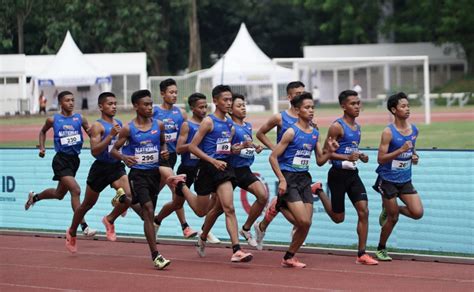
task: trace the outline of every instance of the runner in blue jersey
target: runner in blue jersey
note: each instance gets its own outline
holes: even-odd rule
[[[289,82],[286,88],[287,96],[288,100],[290,103],[289,109],[273,115],[257,132],[256,137],[265,145],[272,150],[276,147],[275,146],[266,135],[269,131],[276,127],[277,127],[277,132],[276,143],[280,141],[283,134],[291,125],[297,122],[298,118],[296,110],[291,103],[291,100],[295,97],[304,93],[305,85],[299,81]],[[277,196],[274,196],[270,201],[266,209],[264,219],[260,222],[255,222],[254,227],[255,233],[258,244],[257,249],[263,249],[262,243],[266,230],[271,222],[279,212],[276,210]],[[285,217],[291,217],[291,214],[287,213]],[[315,125],[314,120],[311,124]],[[282,211],[286,213],[286,210]]]
[[[52,166],[54,173],[53,180],[59,181],[57,187],[46,189],[39,193],[31,191],[25,204],[25,210],[27,210],[37,202],[46,199],[55,199],[62,200],[68,191],[71,195],[71,204],[74,212],[80,205],[80,194],[81,190],[79,185],[75,179],[75,176],[80,164],[79,156],[83,143],[83,139],[82,128],[89,134],[90,132],[89,125],[85,117],[80,114],[74,112],[74,104],[75,100],[73,94],[68,91],[63,91],[58,94],[58,103],[62,111],[47,118],[39,134],[39,155],[42,159],[46,154],[45,146],[46,134],[52,127],[54,131],[54,145],[56,153],[52,162]],[[83,218],[80,225],[84,235],[89,236],[94,236],[96,231],[88,226]]]
[[[231,165],[234,169],[236,177],[232,187],[239,187],[255,195],[256,199],[250,208],[248,216],[239,233],[245,238],[250,246],[256,247],[262,245],[261,241],[257,242],[251,233],[250,229],[265,207],[268,200],[268,194],[266,189],[262,182],[253,173],[250,168],[253,163],[255,158],[255,154],[259,154],[264,148],[260,145],[253,144],[252,131],[252,125],[244,120],[246,116],[246,108],[245,97],[240,94],[233,94],[231,116],[234,123],[235,133],[232,140],[232,145],[234,145],[234,149],[237,153],[231,156]]]
[[[394,122],[384,129],[381,140],[378,153],[378,161],[379,165],[376,171],[379,177],[376,184],[378,191],[382,194],[383,208],[380,222],[382,226],[379,242],[376,254],[377,258],[382,261],[390,261],[391,257],[387,254],[386,244],[390,235],[398,220],[399,213],[415,220],[422,218],[423,214],[423,206],[420,197],[412,184],[412,164],[418,164],[419,158],[415,149],[416,140],[418,136],[418,129],[412,124],[407,121],[410,115],[409,101],[405,93],[401,92],[388,97],[387,108],[390,113],[394,115]],[[400,207],[397,202],[397,196],[406,205]]]
[[[368,156],[359,150],[359,146],[361,137],[361,129],[356,119],[359,115],[361,103],[358,93],[352,90],[345,90],[338,95],[339,103],[343,111],[343,117],[336,120],[329,128],[327,138],[331,138],[339,142],[339,148],[331,156],[331,162],[332,166],[328,173],[328,185],[331,195],[330,199],[323,191],[317,193],[329,217],[336,223],[342,223],[345,218],[345,194],[347,194],[357,212],[358,218],[357,231],[359,239],[358,244],[358,255],[356,261],[357,264],[374,265],[379,263],[365,252],[368,232],[368,201],[366,189],[359,176],[358,167],[357,163],[359,160],[364,163],[368,163]]]
[[[169,159],[160,161],[161,184],[162,188],[165,184],[166,180],[170,177],[174,175],[173,170],[177,160],[176,146],[180,130],[182,126],[183,122],[187,120],[187,115],[185,111],[175,105],[177,101],[178,89],[175,80],[169,78],[160,82],[160,91],[163,101],[160,105],[153,107],[153,118],[163,122],[165,129],[165,138],[169,154]],[[190,238],[196,236],[197,232],[192,229],[188,224],[185,217],[185,213],[183,208],[180,208],[175,211],[180,222],[184,238]],[[158,216],[156,216],[154,221],[156,230],[158,232],[162,219]],[[170,213],[172,208],[170,205],[163,205],[164,213]]]
[[[248,262],[253,258],[252,254],[242,251],[239,243],[238,230],[238,226],[233,201],[233,194],[232,181],[236,178],[233,169],[229,163],[229,159],[231,155],[231,143],[234,132],[232,121],[225,115],[230,111],[232,103],[232,93],[230,87],[225,85],[218,85],[212,91],[213,101],[216,107],[216,109],[214,113],[203,119],[198,131],[189,145],[189,151],[201,159],[198,165],[199,168],[195,183],[195,190],[198,196],[202,196],[204,201],[208,200],[211,193],[217,193],[216,205],[208,212],[203,225],[202,233],[198,235],[198,244],[197,249],[198,253],[201,257],[205,255],[205,243],[207,239],[207,235],[216,219],[223,210],[226,218],[226,225],[231,240],[233,252],[231,259],[232,262]],[[205,208],[208,205],[203,204]]]
[[[172,201],[165,204],[157,216],[155,216],[155,223],[163,220],[173,212],[183,208],[184,201],[188,201],[189,205],[198,216],[202,217],[206,215],[212,203],[212,200],[200,200],[201,197],[192,193],[189,189],[194,183],[197,173],[199,158],[189,152],[188,147],[199,127],[207,112],[207,105],[206,96],[200,93],[192,93],[188,99],[188,103],[193,114],[191,118],[183,122],[180,130],[176,148],[177,153],[181,155],[181,163],[176,173],[182,178],[182,185],[179,185],[173,195]],[[219,243],[219,240],[209,231],[207,240],[212,243]],[[200,204],[206,204],[206,206],[200,206]],[[183,190],[184,185],[187,187]],[[176,184],[180,181],[175,181]]]
[[[87,185],[84,199],[80,207],[75,210],[71,225],[66,233],[66,248],[73,253],[77,251],[76,240],[76,230],[80,222],[88,211],[95,205],[100,193],[109,185],[116,190],[116,194],[112,201],[114,208],[108,215],[103,217],[102,221],[105,226],[107,239],[114,242],[116,238],[114,223],[118,216],[124,213],[130,205],[131,199],[131,195],[128,178],[125,169],[125,165],[118,160],[110,156],[110,151],[117,139],[117,135],[122,127],[122,122],[114,118],[117,110],[117,101],[115,95],[110,92],[102,92],[98,98],[98,106],[101,113],[101,118],[91,125],[91,131],[90,146],[92,155],[96,158],[90,169],[87,181]]]
[[[140,203],[141,209],[141,213],[144,223],[144,233],[149,246],[153,263],[157,269],[163,269],[170,264],[170,261],[164,258],[158,251],[156,247],[156,235],[153,222],[157,199],[160,189],[160,179],[159,162],[161,158],[167,159],[168,153],[167,152],[164,134],[164,125],[161,121],[153,119],[153,103],[150,91],[146,90],[140,90],[133,93],[131,97],[131,101],[136,112],[136,117],[120,130],[119,137],[112,149],[111,156],[116,159],[124,162],[131,169],[129,173],[129,179],[134,202]],[[127,141],[127,145],[120,152],[119,150]]]
[[[270,156],[269,160],[273,170],[279,181],[278,188],[278,196],[277,209],[286,210],[283,214],[295,226],[295,231],[290,245],[282,260],[281,265],[285,267],[303,268],[307,265],[298,260],[295,255],[303,243],[309,231],[312,222],[313,206],[313,196],[311,190],[311,176],[309,172],[309,168],[312,152],[315,152],[317,165],[321,166],[329,159],[331,155],[339,146],[337,142],[330,137],[324,150],[318,144],[319,132],[311,124],[314,114],[314,103],[311,93],[304,93],[292,99],[291,103],[298,113],[298,121],[289,128],[283,135],[281,140],[273,150]],[[287,217],[287,214],[291,214],[291,218]]]

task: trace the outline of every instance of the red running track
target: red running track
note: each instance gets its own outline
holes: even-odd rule
[[[0,235],[0,291],[7,291],[187,291],[272,291],[335,291],[339,290],[364,291],[372,290],[377,291],[474,291],[474,266],[470,265],[407,261],[395,261],[374,266],[361,266],[354,263],[355,257],[313,254],[299,254],[300,260],[308,264],[306,269],[290,269],[280,267],[282,252],[268,251],[254,251],[254,260],[249,263],[234,264],[230,262],[231,250],[226,248],[209,247],[205,258],[199,258],[193,247],[187,246],[159,244],[159,250],[164,256],[172,260],[172,264],[165,270],[159,271],[153,268],[146,244],[89,240],[78,240],[78,253],[73,255],[65,250],[64,239],[23,236]]]

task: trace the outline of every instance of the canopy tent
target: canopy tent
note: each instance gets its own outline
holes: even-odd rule
[[[87,104],[89,108],[96,108],[98,94],[103,91],[110,91],[112,79],[110,74],[97,69],[87,61],[73,39],[69,31],[68,31],[62,45],[54,58],[44,71],[32,78],[31,87],[32,98],[33,112],[37,111],[39,107],[38,100],[39,93],[42,89],[47,96],[56,98],[56,91],[68,90],[74,93],[76,98],[76,109]],[[51,100],[52,104],[57,104],[57,100]]]

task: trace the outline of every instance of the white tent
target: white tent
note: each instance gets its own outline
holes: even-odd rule
[[[69,90],[74,93],[76,102],[76,109],[80,109],[82,104],[83,106],[86,100],[90,110],[97,107],[97,97],[100,92],[105,91],[110,91],[112,79],[110,74],[97,69],[93,65],[88,62],[74,41],[69,31],[68,31],[63,43],[55,57],[43,72],[33,77],[31,83],[32,89],[30,89],[33,108],[33,113],[39,109],[38,100],[39,93],[42,89],[47,96],[56,98],[55,93],[57,91]],[[57,103],[54,99],[53,104]]]
[[[212,78],[212,82],[214,86],[218,84],[227,84],[231,85],[238,84],[259,84],[271,82],[274,74],[277,82],[283,83],[291,81],[293,74],[291,70],[280,66],[275,66],[269,57],[262,52],[250,35],[244,23],[242,23],[238,33],[233,43],[223,57],[209,69],[199,75],[199,78]]]

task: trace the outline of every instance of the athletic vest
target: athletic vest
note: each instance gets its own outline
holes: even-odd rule
[[[151,128],[146,131],[142,131],[136,127],[133,121],[129,122],[130,135],[128,141],[128,145],[123,147],[123,153],[131,156],[135,156],[137,163],[130,168],[146,170],[157,169],[159,168],[160,144],[160,130],[158,121],[153,119]]]
[[[413,148],[401,154],[391,161],[384,164],[379,165],[376,171],[384,180],[395,183],[405,183],[411,180],[412,173],[411,170],[412,165],[411,161],[413,153]],[[415,148],[416,141],[418,134],[418,130],[415,125],[412,124],[412,132],[409,136],[405,136],[401,135],[392,123],[389,126],[392,134],[392,138],[389,145],[388,153],[391,153],[402,147],[403,144],[407,141],[411,141]]]
[[[207,154],[210,157],[216,159],[227,159],[231,154],[231,131],[233,124],[232,120],[226,117],[226,121],[223,121],[211,114],[209,116],[213,123],[213,129],[210,133],[206,134],[202,141],[200,146],[203,152]]]
[[[319,133],[316,129],[313,128],[311,133],[306,133],[299,128],[295,125],[289,126],[296,132],[293,139],[288,145],[283,154],[278,158],[278,162],[281,170],[292,172],[305,172],[309,170],[309,166],[311,157],[311,154],[314,150],[318,141]]]
[[[53,119],[54,141],[55,151],[64,153],[70,155],[79,155],[83,145],[82,124],[82,118],[80,114],[76,113],[71,116],[67,117],[60,114],[54,114]]]
[[[338,123],[342,126],[344,134],[342,138],[339,141],[338,139],[339,147],[334,153],[340,154],[349,155],[354,152],[358,152],[361,136],[361,132],[360,127],[356,122],[356,128],[354,131],[341,117],[334,122]],[[355,170],[357,167],[357,162],[354,162],[346,160],[331,160],[333,167],[340,169],[344,169]]]
[[[165,136],[165,140],[167,144],[167,148],[170,153],[175,153],[176,149],[177,139],[179,135],[179,131],[184,120],[181,111],[178,107],[174,106],[170,110],[166,110],[156,105],[153,110],[153,118],[160,120],[164,123],[165,131],[164,129]]]
[[[282,120],[282,125],[280,128],[278,125],[277,130],[277,137],[276,142],[279,143],[285,131],[292,125],[298,121],[298,118],[293,117],[288,114],[287,111],[283,111],[281,112],[280,112]]]
[[[254,158],[255,152],[255,148],[249,147],[250,148],[245,148],[241,150],[239,154],[233,154],[230,162],[231,166],[236,167],[234,168],[249,166],[253,164],[255,157]],[[234,123],[235,131],[232,141],[232,145],[243,142],[248,141],[252,141],[252,126],[250,123],[244,122],[244,125],[241,125]]]
[[[193,154],[189,152],[186,152],[181,154],[181,164],[185,166],[196,166],[200,159]],[[191,120],[186,120],[189,127],[188,136],[186,141],[186,145],[190,143],[197,132],[200,125],[190,121]]]
[[[113,146],[117,140],[118,136],[117,134],[116,136],[112,138],[109,144],[105,150],[99,154],[95,156],[96,159],[100,161],[110,163],[114,163],[118,161],[118,160],[114,158],[110,155],[110,151],[112,150]],[[104,132],[101,138],[101,142],[102,141],[110,134],[111,130],[114,126],[110,123],[103,120],[104,119],[98,119],[100,120],[96,120],[104,127]],[[119,119],[114,119],[114,121],[122,127],[122,123]]]

